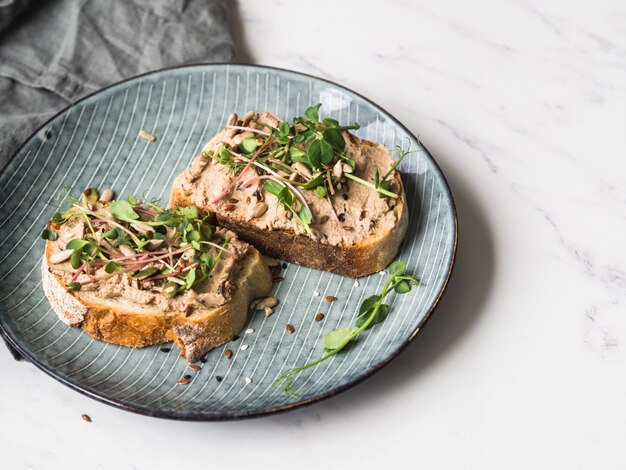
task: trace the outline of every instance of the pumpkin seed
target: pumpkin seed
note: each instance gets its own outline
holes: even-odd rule
[[[96,188],[89,187],[84,190],[82,194],[82,203],[85,204],[91,203],[92,204],[98,201],[99,196],[97,191]]]
[[[178,286],[176,283],[172,282],[167,282],[163,287],[161,291],[162,295],[166,298],[171,298],[175,296],[178,290]]]
[[[133,274],[133,279],[139,280],[143,280],[153,275],[157,272],[159,271],[159,269],[155,267],[151,267],[143,269],[134,275]]]

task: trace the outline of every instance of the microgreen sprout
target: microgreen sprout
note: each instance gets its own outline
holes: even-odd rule
[[[42,232],[41,237],[54,243],[63,224],[82,224],[85,229],[82,237],[73,238],[58,248],[72,251],[68,261],[73,271],[65,288],[70,292],[78,291],[85,285],[96,284],[112,277],[126,273],[137,282],[151,282],[156,288],[170,282],[175,285],[175,292],[170,285],[163,292],[167,298],[196,286],[207,278],[224,252],[228,252],[229,236],[221,235],[194,206],[179,207],[175,209],[165,209],[159,205],[158,200],[142,201],[134,196],[109,202],[88,201],[71,196],[69,192],[66,201],[69,207],[57,206],[58,210]]]

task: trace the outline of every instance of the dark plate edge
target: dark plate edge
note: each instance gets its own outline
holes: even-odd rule
[[[444,184],[444,188],[451,201],[454,224],[454,243],[449,262],[449,269],[445,280],[436,298],[422,321],[411,333],[408,338],[379,365],[338,388],[309,399],[277,407],[256,411],[237,413],[225,413],[217,415],[208,415],[196,414],[188,415],[166,412],[156,409],[125,404],[94,392],[83,387],[78,383],[59,376],[56,372],[40,362],[16,342],[2,326],[0,316],[0,334],[4,339],[15,358],[15,351],[25,359],[56,380],[82,394],[98,401],[120,409],[147,416],[182,421],[225,421],[261,417],[302,407],[330,398],[351,388],[378,372],[405,349],[423,329],[438,305],[449,283],[456,259],[458,240],[458,216],[455,202],[448,182],[436,161],[420,140],[420,143],[432,161]],[[52,121],[76,105],[107,89],[138,78],[170,70],[216,65],[221,66],[239,66],[273,70],[297,74],[325,82],[350,92],[373,105],[390,117],[392,121],[412,137],[417,140],[412,132],[390,113],[370,99],[346,87],[329,80],[310,74],[278,67],[240,63],[197,63],[167,67],[147,72],[119,81],[87,95],[65,107],[45,122],[26,139],[8,160],[0,171],[3,172],[25,145]]]

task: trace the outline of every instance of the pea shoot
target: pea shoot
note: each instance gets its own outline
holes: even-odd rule
[[[391,309],[390,305],[383,302],[387,295],[394,291],[398,294],[405,294],[411,291],[412,286],[418,286],[422,283],[413,275],[407,273],[407,264],[397,260],[389,266],[389,276],[382,289],[381,293],[366,298],[362,303],[354,327],[342,327],[325,334],[323,342],[325,353],[321,358],[307,364],[290,369],[279,376],[274,382],[274,386],[282,388],[284,392],[295,398],[299,396],[293,389],[293,385],[299,374],[305,370],[314,367],[327,360],[344,349],[348,345],[356,340],[361,333],[386,319]]]

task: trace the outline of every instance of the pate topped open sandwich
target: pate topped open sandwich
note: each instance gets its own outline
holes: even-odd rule
[[[269,113],[248,112],[240,121],[235,114],[231,115],[225,128],[209,141],[190,167],[177,177],[173,185],[170,204],[174,206],[194,205],[215,215],[219,224],[232,230],[266,254],[307,266],[354,277],[360,277],[384,269],[394,258],[406,233],[408,220],[403,184],[396,167],[406,153],[402,152],[396,163],[385,146],[360,139],[347,131],[359,126],[342,126],[335,119],[319,119],[319,103],[290,124]]]
[[[84,192],[82,201],[74,200],[72,206],[62,214],[56,213],[43,234],[47,241],[42,266],[43,288],[54,310],[67,325],[80,327],[96,339],[132,347],[141,347],[153,344],[173,341],[181,348],[182,354],[191,363],[201,358],[207,351],[228,341],[243,328],[251,301],[268,293],[272,284],[270,272],[260,253],[229,230],[210,225],[194,206],[163,209],[157,202],[142,203],[131,196],[126,200],[109,201],[111,193],[99,201],[95,189]]]

